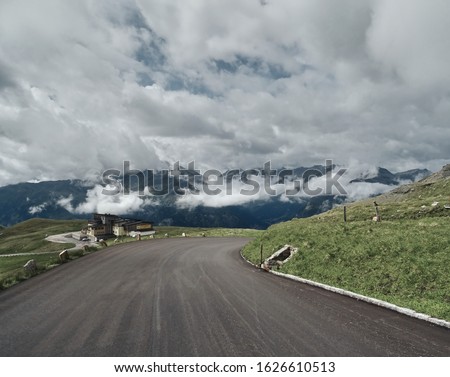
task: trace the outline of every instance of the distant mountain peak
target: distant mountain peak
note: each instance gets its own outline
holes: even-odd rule
[[[370,174],[370,172],[364,173],[359,177],[350,181],[350,183],[366,182],[367,183],[382,183],[380,184],[395,186],[407,182],[414,182],[428,176],[433,173],[426,169],[414,169],[402,172],[394,173],[391,172],[387,169],[382,167],[378,167],[375,174]]]

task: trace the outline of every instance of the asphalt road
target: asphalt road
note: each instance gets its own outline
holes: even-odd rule
[[[0,293],[0,356],[450,356],[450,331],[385,309],[265,273],[254,268],[240,258],[239,249],[248,241],[244,239],[206,238],[141,241],[112,247],[64,265]]]

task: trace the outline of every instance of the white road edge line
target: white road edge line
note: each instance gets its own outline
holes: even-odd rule
[[[317,287],[342,295],[346,296],[375,305],[421,320],[431,323],[435,325],[445,327],[450,329],[450,322],[429,316],[429,315],[417,312],[411,309],[398,306],[385,301],[358,294],[354,292],[331,286],[296,276],[275,271],[270,270],[267,271],[275,275],[306,284]],[[240,253],[241,257],[248,263],[257,268],[261,268],[257,265],[256,265],[245,258],[241,248]]]

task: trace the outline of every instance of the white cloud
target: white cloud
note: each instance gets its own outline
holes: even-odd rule
[[[385,0],[376,1],[373,11],[373,21],[368,32],[368,50],[374,59],[381,64],[383,68],[392,74],[398,76],[406,85],[410,85],[418,90],[430,90],[438,95],[447,88],[449,83],[450,41],[448,37],[449,28],[450,6],[446,0],[439,0],[431,2],[401,0],[393,1]]]
[[[176,161],[196,161],[201,167],[230,168],[259,166],[270,158],[275,166],[316,164],[330,158],[343,165],[355,160],[374,166],[382,165],[395,170],[413,167],[439,168],[448,158],[450,147],[450,98],[448,94],[450,68],[449,22],[450,4],[444,0],[432,1],[346,0],[332,3],[322,0],[291,0],[269,1],[263,7],[259,1],[121,1],[90,1],[64,2],[45,0],[35,4],[19,0],[3,0],[0,5],[0,185],[34,179],[84,178],[108,168],[121,168],[123,160],[129,160],[138,168],[157,168]]]
[[[39,205],[34,206],[30,206],[28,210],[28,213],[32,215],[38,214],[45,210],[46,208],[49,204],[48,202],[45,202]]]
[[[96,185],[93,189],[88,190],[85,202],[81,203],[74,209],[70,203],[72,199],[71,197],[61,199],[58,204],[62,206],[71,212],[79,214],[96,213],[110,213],[119,215],[122,214],[137,212],[148,203],[144,198],[140,197],[137,192],[132,192],[128,195],[118,194],[120,195],[106,195],[103,193],[104,187],[100,185]]]
[[[56,201],[56,204],[70,212],[74,212],[74,209],[72,203],[73,199],[73,195],[71,194],[66,198],[61,198]]]

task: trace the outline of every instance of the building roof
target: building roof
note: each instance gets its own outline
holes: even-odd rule
[[[136,219],[132,219],[122,218],[118,216],[114,215],[106,214],[100,214],[94,213],[93,215],[93,219],[88,220],[88,226],[94,227],[104,225],[101,219],[99,219],[103,216],[109,217],[109,218],[113,219],[112,224],[114,226],[129,226],[139,224],[153,224],[153,222]]]

